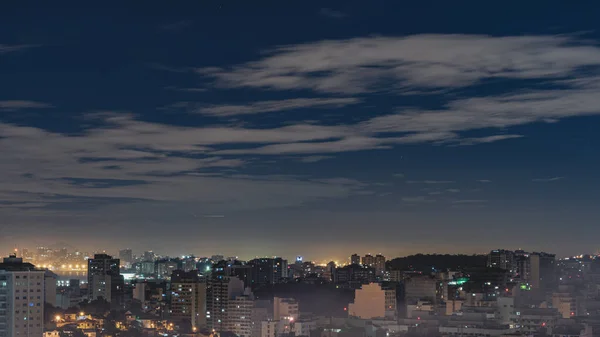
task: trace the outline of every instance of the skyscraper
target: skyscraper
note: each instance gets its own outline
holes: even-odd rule
[[[119,256],[120,262],[126,265],[130,266],[133,262],[133,253],[131,249],[124,249],[119,251]]]
[[[207,282],[206,295],[206,321],[208,328],[218,332],[226,331],[228,315],[229,300],[244,294],[244,285],[242,281],[236,277],[232,277],[221,275],[215,275]]]
[[[544,289],[546,290],[554,288],[556,282],[555,269],[555,254],[541,253],[533,253],[529,255],[530,273],[530,283],[532,289]]]
[[[199,279],[197,271],[191,271],[187,272],[180,270],[174,270],[171,275],[171,291],[170,316],[174,319],[189,320],[192,326],[197,328],[202,327],[206,324],[206,284]]]
[[[384,274],[386,266],[385,268],[385,265],[386,261],[385,256],[384,256],[381,254],[377,254],[374,259],[374,265],[371,267],[375,268],[376,274],[377,276],[381,276]]]
[[[360,264],[360,256],[357,254],[352,254],[350,258],[350,264]]]
[[[106,254],[95,254],[93,259],[88,259],[88,298],[92,300],[102,297],[112,304],[112,306],[117,307],[123,303],[123,292],[124,282],[123,278],[120,274],[120,260]]]
[[[36,269],[32,264],[23,262],[22,258],[17,258],[15,254],[3,259],[3,263],[0,263],[0,336],[7,337],[42,336],[44,327],[44,271]]]
[[[375,258],[370,254],[366,254],[362,259],[362,264],[363,266],[374,267],[375,262]]]
[[[280,283],[283,279],[288,277],[287,270],[287,260],[280,258],[260,258],[249,261],[248,264],[252,266],[252,285],[254,286]]]
[[[492,250],[488,255],[487,268],[498,268],[506,270],[512,273],[516,272],[516,266],[515,253],[511,251],[502,249],[498,249],[496,250]]]
[[[254,307],[254,297],[248,288],[244,295],[235,296],[229,300],[227,313],[226,330],[233,333],[237,336],[242,337],[251,337],[253,325],[252,319],[252,315]]]

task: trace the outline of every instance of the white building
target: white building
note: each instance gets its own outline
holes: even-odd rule
[[[235,297],[229,300],[227,313],[228,315],[226,325],[226,330],[234,333],[239,337],[251,337],[253,328],[253,323],[252,318],[254,306],[254,299],[251,293],[248,292],[244,295]]]
[[[31,263],[23,263],[22,258],[17,258],[16,255],[11,255],[7,258],[3,258],[3,263],[0,263],[0,336],[5,337],[43,336],[44,322],[44,271],[36,269]]]
[[[209,329],[213,329],[218,332],[226,331],[227,321],[228,317],[229,301],[244,294],[244,283],[236,277],[217,276],[208,281],[206,292],[206,322]]]
[[[349,316],[364,319],[382,318],[386,317],[395,318],[396,312],[396,300],[395,289],[386,290],[382,289],[380,285],[376,283],[370,283],[361,287],[363,288],[355,290],[355,298],[354,303],[349,303]]]
[[[299,317],[299,308],[298,303],[295,299],[289,298],[284,298],[274,297],[274,319],[275,321],[287,319],[288,320],[297,320]]]

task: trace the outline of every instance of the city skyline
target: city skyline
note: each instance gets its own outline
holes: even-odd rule
[[[175,255],[190,253],[221,253],[247,257],[269,255],[343,258],[355,252],[402,256],[418,253],[485,253],[497,247],[551,252],[561,256],[598,251],[600,135],[600,33],[594,11],[560,2],[541,6],[531,3],[492,9],[474,1],[461,6],[439,2],[433,11],[429,4],[347,1],[263,4],[191,2],[167,9],[163,2],[149,1],[142,6],[120,3],[93,6],[73,2],[72,6],[44,3],[28,8],[17,3],[3,4],[0,21],[0,246],[10,249],[54,242],[72,242],[81,250],[149,249]]]
[[[373,257],[382,256],[387,261],[399,258],[404,258],[420,254],[425,255],[453,255],[457,256],[462,255],[466,256],[473,255],[488,255],[492,252],[509,250],[510,251],[521,251],[527,254],[536,253],[544,253],[555,254],[550,250],[532,250],[525,247],[514,248],[508,247],[495,247],[484,251],[472,253],[466,252],[457,252],[453,253],[432,251],[432,252],[423,251],[412,254],[402,255],[387,254],[377,251],[352,251],[345,255],[324,257],[320,256],[300,254],[293,255],[288,256],[275,254],[271,255],[265,254],[260,255],[236,254],[229,254],[225,251],[207,252],[195,252],[189,251],[177,254],[149,249],[143,249],[137,250],[130,247],[123,247],[111,250],[104,249],[82,250],[68,244],[63,243],[51,245],[42,245],[35,247],[16,247],[11,250],[7,250],[6,255],[15,253],[21,258],[25,252],[30,256],[35,256],[39,254],[41,249],[56,252],[63,252],[72,258],[76,257],[83,261],[86,258],[91,258],[95,254],[107,254],[118,258],[121,253],[126,252],[132,254],[132,258],[137,259],[144,259],[146,253],[154,254],[154,259],[186,259],[192,257],[199,259],[210,259],[216,257],[221,257],[227,260],[232,258],[241,261],[247,261],[252,259],[269,258],[282,258],[291,263],[299,259],[302,262],[311,262],[320,265],[325,265],[330,262],[334,262],[338,265],[345,265],[352,264],[352,258],[356,255],[360,264],[364,257],[369,256]],[[592,257],[600,256],[600,252],[580,252],[563,256],[556,255],[557,259],[565,259],[582,257],[588,255]],[[54,261],[56,262],[56,257],[46,257],[41,260]],[[79,269],[86,267],[83,263]]]

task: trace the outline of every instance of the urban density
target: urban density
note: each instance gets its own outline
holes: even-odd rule
[[[0,336],[84,336],[223,336],[256,337],[302,336],[339,337],[390,336],[590,336],[594,328],[600,328],[600,256],[582,255],[557,259],[554,254],[519,250],[495,249],[484,255],[415,255],[391,259],[379,254],[353,254],[341,263],[316,264],[299,256],[291,261],[281,257],[261,257],[246,261],[220,255],[205,257],[186,256],[170,257],[147,251],[136,254],[130,249],[123,249],[112,255],[102,252],[87,253],[43,247],[17,249],[4,258],[0,266]]]
[[[524,0],[518,1],[450,0],[0,0],[0,337],[600,337],[600,0]]]

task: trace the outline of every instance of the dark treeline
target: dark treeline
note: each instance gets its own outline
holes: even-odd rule
[[[439,254],[418,254],[405,257],[396,258],[387,262],[387,270],[411,270],[429,272],[434,268],[436,270],[455,270],[462,269],[466,267],[486,267],[487,255],[461,255]]]

